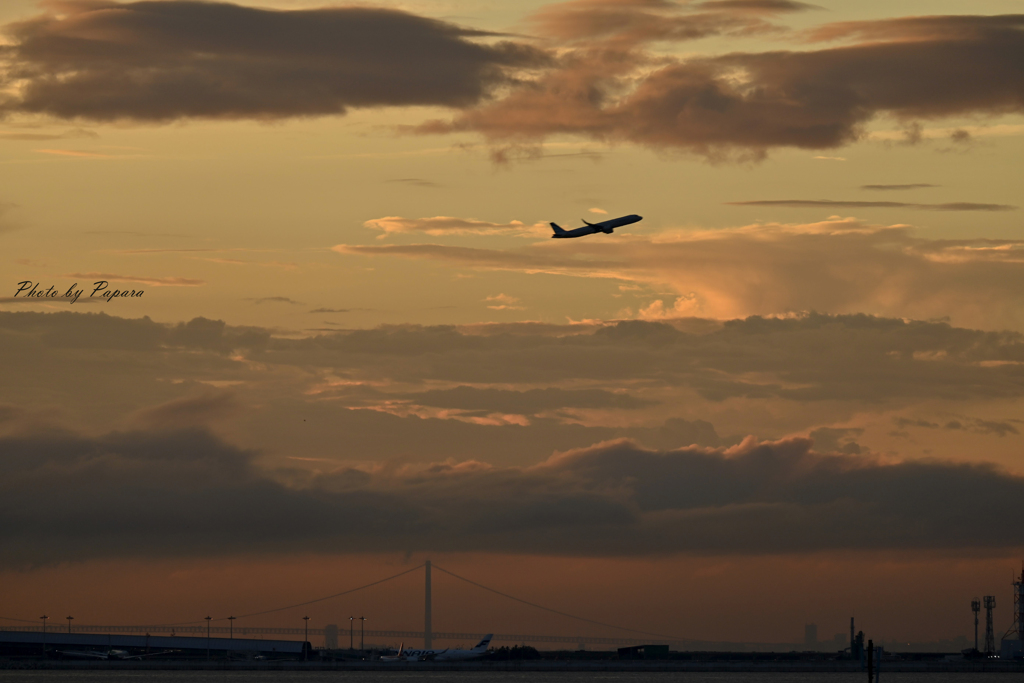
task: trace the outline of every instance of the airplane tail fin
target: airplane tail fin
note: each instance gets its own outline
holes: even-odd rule
[[[551,222],[550,225],[554,231],[555,235],[563,235],[566,231],[554,222]]]
[[[493,637],[493,634],[488,634],[475,646],[474,646],[473,650],[486,650],[490,643]]]

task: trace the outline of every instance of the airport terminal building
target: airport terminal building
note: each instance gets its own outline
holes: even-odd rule
[[[247,639],[239,638],[134,635],[120,634],[72,634],[57,632],[36,632],[0,631],[0,657],[44,657],[59,659],[207,659],[284,659],[299,660],[313,657],[313,649],[308,641]]]

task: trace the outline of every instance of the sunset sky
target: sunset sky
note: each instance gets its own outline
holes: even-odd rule
[[[1024,491],[1024,207],[1024,4],[1019,0],[569,0],[417,0],[328,5],[312,0],[257,2],[6,0],[0,10],[0,618],[73,613],[78,623],[165,623],[259,611],[346,590],[429,560],[510,594],[597,621],[694,639],[797,643],[812,621],[824,641],[846,630],[853,614],[874,639],[927,641],[970,634],[972,597],[997,595],[997,636],[1010,625],[1010,577],[1024,553],[1020,514]],[[617,631],[532,611],[435,575],[435,630],[610,635]],[[308,608],[318,626],[362,611],[380,628],[422,628],[422,579],[409,575],[389,588]],[[612,234],[551,241],[551,220],[567,228],[635,212],[645,218]],[[299,626],[305,612],[291,609],[251,623]],[[97,282],[135,297],[103,298]]]

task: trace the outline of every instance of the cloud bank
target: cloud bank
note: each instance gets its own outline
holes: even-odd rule
[[[516,143],[567,134],[604,141],[635,143],[659,150],[676,149],[716,159],[761,158],[772,148],[832,149],[863,138],[865,124],[882,115],[907,120],[969,115],[994,115],[1024,112],[1024,62],[1018,58],[1024,48],[1024,15],[919,17],[825,25],[803,37],[807,42],[853,41],[840,46],[669,59],[645,49],[654,41],[678,41],[725,33],[771,30],[756,14],[738,11],[747,3],[733,4],[733,13],[690,12],[716,3],[687,6],[672,3],[585,0],[546,7],[535,19],[555,42],[569,46],[555,67],[499,100],[464,112],[451,120],[423,124],[422,133],[476,131],[496,143]]]
[[[9,93],[0,103],[0,114],[44,114],[64,119],[159,122],[190,118],[257,119],[340,115],[354,107],[430,105],[460,109],[452,119],[426,122],[416,129],[424,133],[477,132],[497,145],[496,160],[550,136],[565,135],[695,153],[713,159],[758,159],[777,146],[824,150],[860,140],[869,122],[885,115],[902,121],[1018,113],[1024,110],[1024,66],[1018,57],[1024,47],[1024,15],[911,17],[827,24],[796,34],[776,22],[787,14],[815,9],[813,5],[787,0],[724,0],[689,4],[667,0],[574,0],[544,7],[527,20],[537,39],[512,39],[402,11],[367,7],[271,10],[218,2],[146,0],[138,2],[64,2],[54,11],[2,27],[10,39],[2,54],[2,85]],[[716,36],[739,40],[749,36],[778,38],[796,49],[669,57],[664,48]]]
[[[413,468],[341,469],[290,483],[253,465],[254,454],[228,445],[199,429],[159,433],[112,433],[92,438],[67,433],[31,434],[0,439],[0,487],[6,504],[0,512],[0,533],[8,566],[102,557],[217,555],[256,552],[318,551],[343,548],[347,551],[487,551],[557,555],[772,554],[827,550],[1013,548],[1024,542],[1014,522],[1024,490],[1024,480],[989,466],[924,463],[884,464],[860,457],[816,453],[806,438],[759,443],[751,438],[730,449],[684,448],[666,451],[646,450],[624,439],[557,454],[532,467],[496,467],[473,462]]]
[[[767,223],[710,231],[673,231],[654,235],[618,236],[614,243],[591,240],[565,248],[547,241],[516,249],[490,249],[429,244],[399,245],[335,245],[338,253],[377,257],[432,259],[472,268],[624,280],[676,293],[675,301],[662,298],[625,314],[655,319],[692,316],[725,319],[808,311],[858,313],[924,319],[948,316],[958,324],[990,328],[1024,329],[1024,305],[1005,294],[1008,288],[1024,287],[1024,241],[1000,239],[935,240],[920,237],[907,225],[885,226],[836,217],[816,223],[796,224]]]

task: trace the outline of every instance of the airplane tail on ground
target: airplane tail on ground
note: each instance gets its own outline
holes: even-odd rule
[[[555,235],[563,235],[566,231],[554,222],[551,222],[550,225],[554,231]]]
[[[486,650],[492,640],[493,634],[488,634],[475,646],[474,646],[473,650]]]

